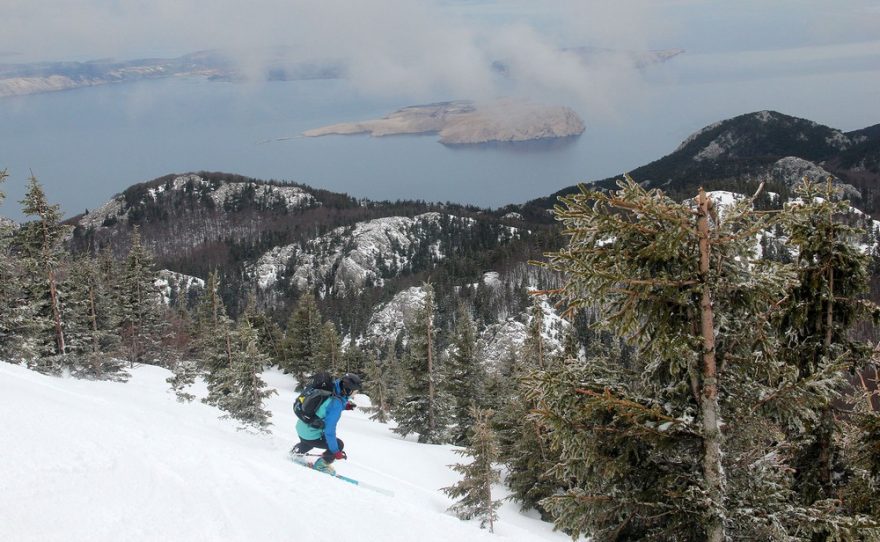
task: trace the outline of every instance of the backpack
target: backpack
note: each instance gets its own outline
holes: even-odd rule
[[[334,390],[332,377],[328,372],[322,371],[313,375],[306,383],[305,387],[294,403],[294,411],[297,417],[311,427],[318,429],[323,429],[324,425],[324,420],[316,416],[316,412],[325,399],[331,396]]]

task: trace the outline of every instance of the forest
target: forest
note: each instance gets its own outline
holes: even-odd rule
[[[395,280],[341,297],[323,294],[319,286],[302,292],[283,280],[275,305],[239,271],[219,271],[219,257],[194,273],[208,278],[188,291],[160,292],[157,259],[143,239],[162,210],[145,206],[129,218],[124,246],[98,243],[63,221],[59,206],[50,204],[38,180],[31,178],[22,207],[29,221],[0,233],[0,359],[49,374],[122,381],[137,363],[168,368],[168,384],[181,402],[195,399],[188,389],[197,378],[208,384],[208,402],[253,431],[265,430],[271,423],[262,405],[269,392],[259,374],[276,365],[301,384],[315,371],[361,374],[375,420],[395,422],[395,431],[424,443],[455,443],[476,459],[449,495],[463,497],[457,513],[491,524],[497,504],[482,490],[497,479],[500,464],[514,499],[574,537],[585,534],[596,540],[880,540],[880,422],[874,330],[880,311],[870,296],[876,241],[833,183],[802,182],[788,199],[768,198],[761,185],[752,196],[714,197],[699,188],[691,199],[679,200],[625,178],[612,189],[588,189],[561,198],[553,213],[558,224],[499,245],[498,221],[466,229],[448,217],[435,230],[421,231],[408,268],[394,271]],[[372,308],[404,288],[414,291],[416,302],[397,334],[362,341]],[[524,340],[494,360],[481,357],[480,332],[501,313],[522,320]],[[480,278],[487,269],[499,270],[503,286],[492,291]],[[208,201],[193,187],[179,202],[183,208]],[[436,244],[460,257],[436,261],[425,248]],[[230,208],[252,208],[256,191]],[[142,186],[124,196],[132,202],[143,202]],[[370,209],[339,202],[356,217]],[[562,319],[550,322],[549,306],[559,307]]]

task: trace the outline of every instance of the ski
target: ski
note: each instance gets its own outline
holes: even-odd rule
[[[370,484],[334,472],[318,471],[343,481],[362,488],[379,493],[386,496],[393,497],[394,495],[393,491]],[[290,453],[289,456],[293,462],[299,465],[315,470],[314,463],[313,461],[308,460],[307,456]]]

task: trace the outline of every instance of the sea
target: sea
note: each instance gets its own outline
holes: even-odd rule
[[[857,73],[848,83],[806,75],[707,80],[688,72],[688,59],[677,60],[641,79],[637,89],[621,89],[618,97],[569,103],[583,118],[587,130],[577,138],[548,143],[451,148],[438,143],[436,135],[373,137],[365,135],[303,138],[302,131],[335,123],[379,118],[405,106],[468,96],[426,96],[423,100],[402,103],[400,98],[368,96],[341,79],[247,83],[188,78],[174,78],[81,88],[67,91],[0,99],[0,168],[10,175],[0,189],[7,194],[0,215],[21,222],[20,202],[31,174],[40,181],[50,202],[59,204],[66,217],[97,207],[130,185],[173,173],[220,171],[264,179],[292,181],[372,200],[416,199],[434,202],[456,202],[492,209],[545,196],[575,184],[620,175],[672,152],[686,136],[712,122],[757,110],[772,109],[849,130],[879,122],[858,109],[859,102],[872,103],[877,86],[861,87]],[[863,82],[873,82],[877,75],[869,74]]]

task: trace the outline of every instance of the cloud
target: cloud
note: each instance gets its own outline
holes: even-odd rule
[[[741,71],[770,64],[738,53],[752,48],[762,55],[774,47],[806,55],[812,39],[831,45],[871,33],[880,20],[875,1],[853,0],[843,7],[816,0],[782,0],[769,4],[762,0],[747,0],[730,4],[704,0],[548,0],[542,3],[530,0],[248,0],[3,0],[4,31],[0,35],[0,51],[21,51],[14,61],[175,56],[198,50],[215,49],[234,50],[245,74],[262,74],[280,45],[292,61],[334,60],[344,62],[354,86],[364,93],[413,100],[443,97],[481,99],[505,94],[570,103],[588,114],[609,114],[639,93],[644,81],[625,52],[677,47],[687,47],[689,56],[708,51],[730,53],[724,62]],[[621,54],[605,54],[587,67],[566,47],[590,46],[618,50]],[[490,68],[496,59],[508,64],[512,78],[501,77]]]
[[[541,11],[529,3],[514,1],[508,3],[393,0],[354,2],[347,0],[252,0],[246,3],[237,0],[49,0],[4,0],[5,31],[0,35],[0,50],[22,50],[26,60],[81,60],[112,57],[174,56],[192,51],[217,48],[238,51],[238,58],[248,73],[259,73],[270,60],[264,52],[274,46],[285,46],[295,60],[338,59],[346,61],[355,84],[365,92],[408,95],[444,94],[454,97],[484,97],[511,90],[510,82],[500,82],[491,69],[492,60],[503,57],[521,66],[522,89],[553,89],[568,93],[576,87],[587,88],[586,79],[571,56],[559,52],[560,47],[588,42],[613,46],[641,43],[642,31],[631,34],[639,40],[621,38],[606,30],[609,22],[619,16],[632,22],[640,12],[635,7],[614,8],[612,2],[598,2],[599,8],[583,8],[575,1],[554,2]],[[641,16],[638,26],[647,24]],[[583,18],[583,24],[571,22]]]

